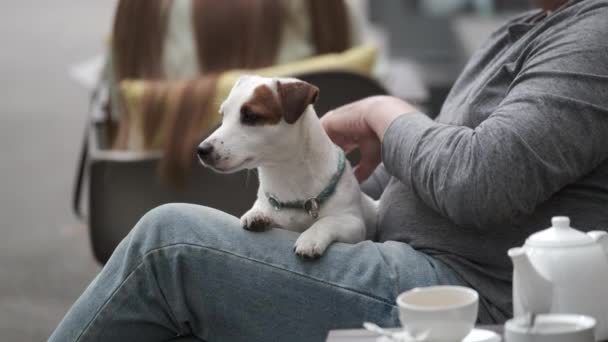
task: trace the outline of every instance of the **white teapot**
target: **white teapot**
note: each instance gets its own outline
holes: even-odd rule
[[[515,317],[528,313],[568,313],[589,315],[597,320],[595,335],[596,340],[608,339],[608,233],[604,231],[593,231],[586,234],[570,227],[569,217],[553,217],[551,227],[531,235],[526,241],[523,247],[511,248],[508,253],[514,263],[513,282],[513,293],[514,313]]]

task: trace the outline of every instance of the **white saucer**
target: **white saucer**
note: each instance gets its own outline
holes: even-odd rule
[[[474,328],[461,342],[501,342],[502,338],[494,332],[489,330],[481,329]],[[375,342],[397,342],[400,340],[391,339],[387,337],[379,337]],[[400,333],[396,333],[397,337],[401,334]]]
[[[502,338],[496,333],[492,331],[483,329],[478,329],[474,328],[463,340],[462,342],[501,342]]]

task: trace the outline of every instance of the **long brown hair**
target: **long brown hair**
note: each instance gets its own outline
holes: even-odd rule
[[[281,41],[285,17],[285,6],[281,0],[192,0],[193,29],[200,75],[194,81],[160,83],[154,82],[145,88],[142,104],[145,117],[143,131],[145,144],[150,144],[152,139],[160,132],[163,139],[163,156],[160,166],[161,174],[175,184],[182,184],[191,169],[195,149],[201,137],[211,129],[211,123],[206,119],[209,113],[210,101],[213,97],[218,76],[224,71],[237,68],[252,69],[273,65],[276,61]],[[117,81],[129,78],[154,80],[164,78],[162,55],[168,15],[173,0],[120,0],[114,24],[113,53]],[[347,10],[343,0],[301,0],[307,2],[312,29],[311,36],[318,54],[343,51],[350,46],[350,27]],[[124,146],[125,139],[119,134],[128,130],[120,128],[116,146]],[[128,126],[129,122],[121,122],[122,126]]]
[[[117,81],[125,79],[163,79],[162,56],[168,16],[173,0],[120,0],[118,4],[114,20],[112,42],[112,55]]]
[[[275,61],[280,41],[284,15],[281,2],[274,0],[235,0],[227,1],[205,0],[193,0],[193,21],[200,69],[204,72],[219,72],[236,68],[257,68],[271,65]]]
[[[306,0],[308,3],[311,22],[312,34],[312,39],[315,45],[317,54],[321,54],[341,52],[345,50],[351,45],[350,24],[348,11],[343,0]]]
[[[159,137],[164,141],[164,153],[161,163],[160,171],[163,178],[171,181],[175,185],[183,185],[185,178],[190,170],[194,156],[194,149],[201,140],[203,136],[213,124],[208,113],[210,102],[214,96],[215,86],[217,78],[216,74],[209,74],[204,77],[192,80],[169,82],[155,82],[147,87],[146,94],[143,99],[142,109],[146,115],[143,128],[144,136],[144,147],[151,147]],[[164,129],[160,129],[162,124]]]

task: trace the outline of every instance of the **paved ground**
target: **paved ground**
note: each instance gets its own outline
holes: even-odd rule
[[[114,1],[88,0],[1,0],[0,5],[0,341],[44,341],[69,307],[99,270],[91,255],[86,229],[78,225],[70,210],[70,194],[77,154],[81,141],[87,93],[67,77],[68,66],[87,58],[101,51],[103,37],[108,30]]]

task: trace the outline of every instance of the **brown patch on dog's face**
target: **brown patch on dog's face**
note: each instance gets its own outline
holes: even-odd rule
[[[272,125],[279,123],[282,117],[282,109],[276,97],[268,85],[261,85],[256,87],[250,99],[241,106],[240,113],[240,122],[245,125],[251,126]]]

